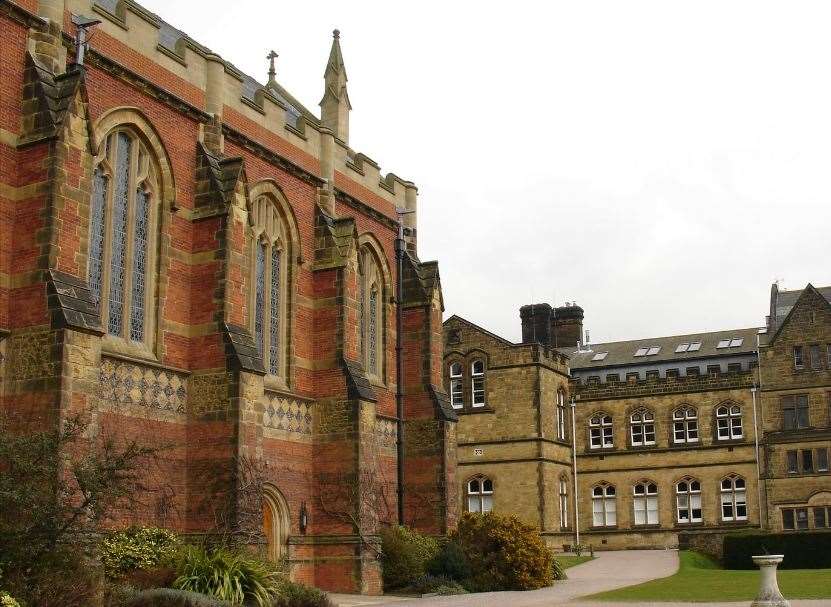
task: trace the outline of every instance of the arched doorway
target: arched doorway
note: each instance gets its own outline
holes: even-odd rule
[[[263,503],[263,531],[267,544],[266,556],[271,560],[277,561],[286,555],[286,549],[287,541],[290,530],[290,520],[288,506],[286,500],[277,488],[267,484],[264,488]]]

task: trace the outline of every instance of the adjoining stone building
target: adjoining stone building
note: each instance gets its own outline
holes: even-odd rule
[[[828,466],[831,437],[831,288],[781,292],[774,284],[767,326],[591,345],[583,344],[583,309],[577,306],[532,305],[520,309],[523,344],[513,344],[455,315],[445,321],[445,384],[459,418],[458,497],[463,510],[489,509],[513,513],[538,526],[552,546],[568,545],[578,541],[603,549],[676,546],[679,532],[720,533],[738,528],[823,529],[831,527],[831,477]]]
[[[231,531],[266,545],[271,556],[286,559],[295,578],[327,589],[372,592],[381,590],[377,553],[368,547],[380,524],[402,521],[426,532],[441,533],[455,523],[455,416],[442,392],[441,289],[437,264],[417,257],[416,185],[394,175],[348,145],[350,105],[345,66],[337,30],[325,63],[320,116],[310,111],[277,82],[273,52],[265,85],[131,0],[16,0],[0,2],[0,328],[2,413],[20,422],[48,428],[81,411],[91,419],[90,438],[130,438],[167,448],[147,477],[148,493],[118,522],[165,525],[193,535]],[[75,64],[73,14],[99,19],[84,65]],[[396,296],[399,209],[404,209],[403,298]],[[396,315],[401,310],[404,368],[399,376],[396,360]],[[399,426],[403,428],[403,485],[398,474]]]

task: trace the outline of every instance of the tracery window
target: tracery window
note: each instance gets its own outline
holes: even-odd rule
[[[631,442],[633,446],[655,445],[655,429],[654,414],[650,411],[646,409],[638,409],[630,415],[630,424]]]
[[[270,377],[284,379],[285,375],[287,353],[286,324],[288,290],[285,278],[287,274],[287,249],[289,238],[285,223],[272,196],[264,194],[255,198],[252,205],[253,281],[253,330],[258,350],[262,358],[266,372]]]
[[[688,406],[683,406],[673,411],[673,440],[675,444],[690,443],[697,443],[699,439],[697,414],[696,410]]]
[[[493,495],[494,493],[492,480],[483,476],[479,476],[468,481],[467,486],[467,498],[468,512],[483,513],[491,512],[493,507]]]
[[[634,516],[634,521],[635,525],[654,525],[659,523],[658,495],[657,484],[647,481],[638,482],[633,488]]]
[[[731,475],[721,480],[721,500],[722,520],[727,521],[734,521],[747,520],[747,497],[745,480],[741,476],[735,475]]]
[[[737,439],[741,439],[743,435],[741,408],[737,405],[722,405],[716,408],[717,430],[717,435],[719,440]]]
[[[557,395],[557,438],[561,440],[566,440],[568,436],[567,429],[567,409],[565,399],[565,394],[562,390],[558,390]]]
[[[699,481],[689,477],[685,477],[676,483],[676,498],[677,522],[682,524],[700,522],[702,521],[702,511],[701,488]]]
[[[377,261],[374,254],[368,246],[363,246],[359,252],[359,266],[360,350],[363,364],[367,374],[379,380],[383,373],[383,315],[382,304],[383,282],[382,275]]]
[[[559,478],[559,497],[560,519],[560,529],[566,529],[569,527],[568,508],[568,478],[564,475]]]
[[[485,398],[485,365],[483,360],[478,359],[471,362],[471,381],[472,403],[472,407],[484,407],[486,403]]]
[[[589,445],[591,449],[609,448],[613,447],[613,429],[612,416],[601,412],[593,415],[589,420],[589,437],[590,441]]]
[[[464,405],[463,371],[463,365],[459,362],[455,362],[450,365],[449,371],[450,381],[450,390],[451,406],[455,409],[462,409]]]
[[[99,304],[102,322],[108,335],[149,349],[153,347],[154,318],[154,271],[159,189],[159,171],[156,160],[145,142],[131,127],[116,127],[103,140],[100,153],[95,161],[90,209],[88,263],[87,274],[93,299]]]
[[[602,483],[592,487],[592,523],[594,527],[601,527],[614,526],[617,524],[616,517],[616,496],[615,487],[607,483]]]

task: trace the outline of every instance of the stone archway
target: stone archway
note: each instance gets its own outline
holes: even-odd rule
[[[270,560],[277,561],[287,555],[287,542],[290,531],[290,519],[288,505],[281,492],[275,487],[267,484],[264,488],[263,503],[263,532],[267,542],[266,555]]]

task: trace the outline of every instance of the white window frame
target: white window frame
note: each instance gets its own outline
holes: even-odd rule
[[[651,446],[656,444],[656,435],[655,416],[650,410],[643,408],[639,408],[633,412],[629,417],[629,428],[631,444],[634,446]],[[636,429],[641,438],[636,440]],[[651,439],[647,438],[651,435]]]
[[[724,403],[716,407],[716,422],[717,426],[716,435],[718,440],[737,440],[743,438],[743,420],[740,406],[732,403]]]
[[[494,493],[492,480],[486,476],[477,476],[466,481],[467,512],[486,514],[493,511],[493,499]]]
[[[690,524],[703,522],[702,494],[700,480],[689,477],[684,477],[675,483],[676,503],[676,522],[679,524]],[[683,511],[688,512],[686,517],[681,516]],[[698,510],[698,516],[695,516],[695,510]]]
[[[744,478],[738,475],[729,475],[721,480],[720,485],[720,499],[721,521],[745,521],[748,519],[747,490],[746,482]],[[739,514],[740,509],[743,509],[744,514]],[[726,509],[729,509],[729,514],[726,514]]]
[[[597,528],[604,527],[613,527],[617,526],[616,508],[616,491],[615,486],[607,483],[601,483],[592,487],[592,526]]]
[[[651,481],[644,480],[637,483],[633,486],[633,524],[637,526],[659,525],[660,521],[657,484]]]
[[[486,385],[485,380],[486,374],[485,367],[485,363],[483,359],[475,359],[470,363],[471,381],[471,406],[475,408],[486,407]],[[481,365],[481,371],[476,371],[476,365]]]
[[[556,414],[557,416],[556,420],[557,424],[557,438],[560,440],[565,440],[568,438],[567,429],[567,410],[565,400],[565,393],[561,390],[557,390],[557,410]]]
[[[464,365],[458,361],[450,363],[449,370],[449,388],[451,404],[451,408],[458,410],[464,408],[464,394],[463,375]]]
[[[559,498],[560,520],[560,526],[561,530],[569,529],[568,504],[569,500],[568,491],[568,480],[565,476],[561,476],[559,480]]]
[[[589,449],[608,449],[614,447],[613,423],[612,416],[604,412],[598,412],[589,417]]]
[[[673,444],[693,444],[698,443],[700,439],[697,412],[694,408],[688,405],[684,405],[675,409],[672,414],[673,430]]]

